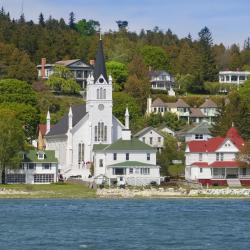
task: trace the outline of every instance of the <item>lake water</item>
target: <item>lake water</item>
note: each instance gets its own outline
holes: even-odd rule
[[[193,200],[183,199],[177,200],[173,199],[159,200],[150,200],[0,200],[0,250],[36,250],[93,249],[116,250],[131,249],[135,250],[140,249],[151,250],[155,249],[202,250],[208,249],[217,250],[237,249],[241,250],[250,249],[250,201],[246,200]]]

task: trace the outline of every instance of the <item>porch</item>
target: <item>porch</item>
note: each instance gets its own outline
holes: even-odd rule
[[[211,168],[212,179],[246,179],[250,179],[250,169],[248,168]]]

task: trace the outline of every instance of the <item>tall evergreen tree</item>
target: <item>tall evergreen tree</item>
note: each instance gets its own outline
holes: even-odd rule
[[[75,16],[74,12],[70,12],[69,17],[69,27],[72,29],[76,28],[75,27]]]
[[[44,17],[42,13],[40,13],[39,18],[39,26],[40,24],[43,28],[45,26],[45,22]]]
[[[212,50],[213,41],[211,32],[210,31],[207,27],[205,27],[198,33],[199,37],[199,44],[200,50],[202,57],[202,76],[204,81],[216,81],[217,79],[217,71],[215,61],[215,56]]]

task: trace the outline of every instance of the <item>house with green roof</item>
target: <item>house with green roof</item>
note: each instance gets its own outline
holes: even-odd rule
[[[45,150],[43,151],[34,149],[27,152],[22,153],[23,157],[20,168],[14,169],[9,169],[6,174],[6,182],[9,184],[19,183],[30,184],[46,184],[53,183],[58,181],[58,161],[55,155],[55,151],[51,150]]]
[[[108,180],[108,184],[111,185],[117,184],[118,185],[148,185],[153,183],[160,184],[160,167],[156,163],[156,155],[157,149],[148,145],[142,141],[137,138],[133,138],[129,129],[129,123],[128,110],[126,110],[127,117],[125,116],[126,123],[125,127],[122,131],[122,137],[118,140],[111,144],[102,144],[94,145],[93,151],[94,155],[94,176],[98,178],[96,178],[98,184],[102,184],[103,180]]]

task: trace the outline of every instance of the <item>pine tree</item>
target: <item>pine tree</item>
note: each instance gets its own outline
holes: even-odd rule
[[[70,12],[69,17],[69,27],[72,29],[76,28],[75,27],[75,14],[72,12]]]
[[[204,81],[213,81],[217,80],[217,71],[215,61],[215,56],[212,50],[213,41],[211,32],[209,30],[207,27],[205,27],[198,33],[199,37],[199,44],[200,50],[202,57],[202,76]]]
[[[45,22],[44,17],[42,13],[40,13],[39,18],[39,26],[40,24],[43,28],[45,26]]]

